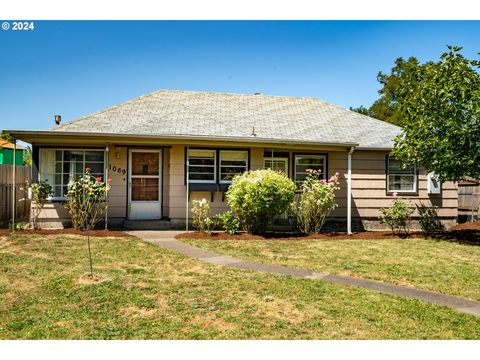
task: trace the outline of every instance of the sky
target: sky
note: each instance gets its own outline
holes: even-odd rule
[[[447,50],[446,44],[463,46],[463,56],[478,59],[480,50],[480,21],[132,21],[34,21],[34,30],[24,31],[0,30],[0,129],[17,129],[46,130],[54,125],[54,114],[61,114],[63,122],[106,108],[159,89],[166,89],[236,93],[261,93],[268,95],[316,97],[345,108],[362,105],[368,106],[378,98],[379,85],[375,78],[379,71],[389,72],[396,58],[415,56],[421,61],[436,60]]]

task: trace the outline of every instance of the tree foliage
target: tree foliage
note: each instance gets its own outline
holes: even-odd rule
[[[395,60],[395,65],[391,70],[389,74],[384,73],[380,71],[377,75],[377,80],[383,87],[377,92],[380,94],[380,98],[378,99],[368,108],[361,106],[357,108],[351,108],[349,109],[362,114],[397,125],[401,126],[401,118],[397,100],[401,85],[405,77],[419,65],[418,61],[415,57],[411,57],[407,60],[400,57]]]
[[[467,177],[480,178],[480,76],[478,71],[480,61],[466,59],[459,53],[461,47],[448,46],[449,51],[443,54],[438,62],[430,62],[423,64],[416,62],[410,63],[395,88],[395,96],[396,110],[402,118],[403,134],[396,138],[392,155],[406,164],[416,164],[436,173],[441,181],[457,181]]]

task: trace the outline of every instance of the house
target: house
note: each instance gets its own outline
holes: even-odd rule
[[[70,218],[62,206],[69,181],[83,172],[86,167],[91,168],[94,175],[111,178],[112,187],[108,195],[108,222],[114,224],[144,220],[155,220],[172,227],[185,226],[188,187],[189,208],[194,198],[210,199],[213,212],[218,213],[228,208],[224,195],[234,175],[250,169],[269,168],[283,171],[298,184],[305,178],[307,169],[319,169],[325,178],[339,171],[341,175],[340,190],[337,194],[338,207],[330,216],[328,226],[337,230],[378,229],[382,227],[378,221],[379,209],[392,204],[394,192],[405,197],[412,205],[421,203],[427,206],[438,206],[441,220],[447,225],[456,224],[458,199],[456,184],[444,183],[431,192],[430,179],[424,170],[415,167],[401,168],[399,161],[388,156],[395,136],[402,132],[399,127],[332,105],[318,99],[293,97],[160,90],[104,110],[61,124],[44,131],[4,130],[15,138],[31,143],[33,152],[34,177],[47,181],[54,187],[54,194],[40,217],[45,227],[59,226]]]
[[[0,137],[0,164],[14,165],[14,144]],[[15,166],[23,166],[24,164],[23,152],[25,148],[19,145],[16,145],[15,154]]]

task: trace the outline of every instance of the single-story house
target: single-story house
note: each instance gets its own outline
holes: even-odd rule
[[[234,175],[250,169],[269,168],[283,171],[298,184],[305,178],[307,169],[319,170],[326,178],[338,171],[341,175],[340,189],[337,194],[338,207],[330,216],[328,225],[338,230],[377,229],[382,227],[378,220],[379,208],[391,205],[395,193],[406,198],[413,205],[422,203],[427,206],[436,206],[443,223],[456,224],[458,199],[456,183],[437,184],[424,170],[414,167],[402,168],[398,161],[389,156],[395,136],[402,132],[399,127],[313,98],[164,90],[160,90],[62,124],[56,116],[56,126],[44,131],[4,130],[15,138],[32,143],[34,179],[47,180],[54,188],[54,193],[40,217],[46,227],[60,226],[70,219],[63,206],[68,183],[89,167],[95,176],[111,179],[111,189],[108,195],[108,222],[118,224],[126,223],[135,226],[135,221],[168,227],[184,226],[192,200],[196,198],[207,198],[215,214],[229,209],[224,195]]]
[[[4,164],[9,165],[13,165],[15,161],[15,166],[23,166],[24,164],[23,151],[24,153],[25,148],[17,144],[14,152],[14,144],[0,137],[0,165]],[[15,157],[13,156],[15,152]]]

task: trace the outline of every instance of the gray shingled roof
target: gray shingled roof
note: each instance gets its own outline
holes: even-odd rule
[[[344,109],[314,98],[234,94],[183,91],[159,90],[113,107],[65,123],[49,130],[72,132],[146,135],[163,136],[200,136],[210,138],[252,138],[252,129],[255,129],[256,141],[269,140],[328,143],[356,143],[363,148],[393,148],[393,138],[401,132],[399,127]]]

